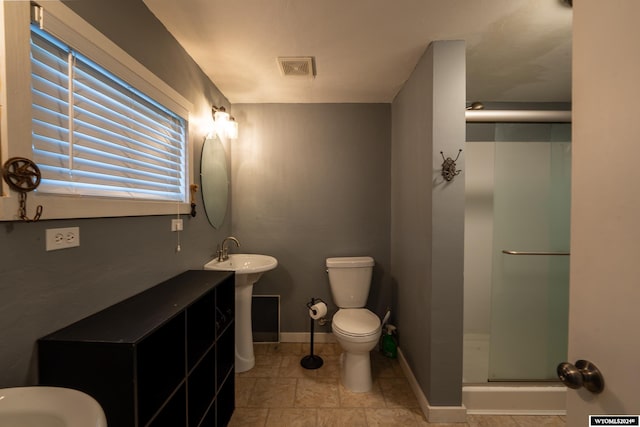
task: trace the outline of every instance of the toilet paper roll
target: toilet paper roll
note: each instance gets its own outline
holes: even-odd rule
[[[309,314],[311,318],[316,320],[321,318],[325,316],[327,313],[327,307],[325,303],[324,302],[320,302],[311,306],[309,310]]]

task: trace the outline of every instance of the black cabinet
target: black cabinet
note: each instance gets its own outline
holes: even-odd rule
[[[234,410],[234,316],[235,294],[233,273],[192,269],[143,292],[38,340],[39,384],[68,387],[83,391],[94,397],[103,406],[109,427],[214,427],[227,425]]]

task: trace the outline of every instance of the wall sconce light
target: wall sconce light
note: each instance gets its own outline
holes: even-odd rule
[[[220,107],[212,106],[212,114],[214,122],[213,127],[213,132],[221,139],[225,138],[228,139],[237,139],[238,135],[238,124],[232,116],[227,113],[225,107]]]
[[[230,116],[230,120],[227,122],[227,126],[226,133],[228,138],[230,139],[234,139],[234,140],[238,138],[238,123],[233,116]]]

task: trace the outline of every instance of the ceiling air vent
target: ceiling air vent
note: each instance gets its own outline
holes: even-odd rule
[[[281,74],[286,77],[291,76],[312,78],[315,76],[314,57],[278,57],[277,60]]]

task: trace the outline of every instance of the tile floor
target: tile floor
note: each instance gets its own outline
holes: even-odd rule
[[[256,365],[252,370],[236,375],[236,408],[229,426],[292,427],[382,426],[485,427],[565,427],[564,416],[488,416],[468,415],[467,423],[449,424],[429,424],[424,417],[397,360],[386,358],[377,351],[372,352],[372,366],[374,385],[370,393],[351,393],[342,386],[339,379],[339,359],[340,349],[338,344],[315,344],[314,353],[321,356],[325,363],[318,370],[306,370],[300,366],[300,359],[309,353],[309,345],[300,343],[255,344]]]

